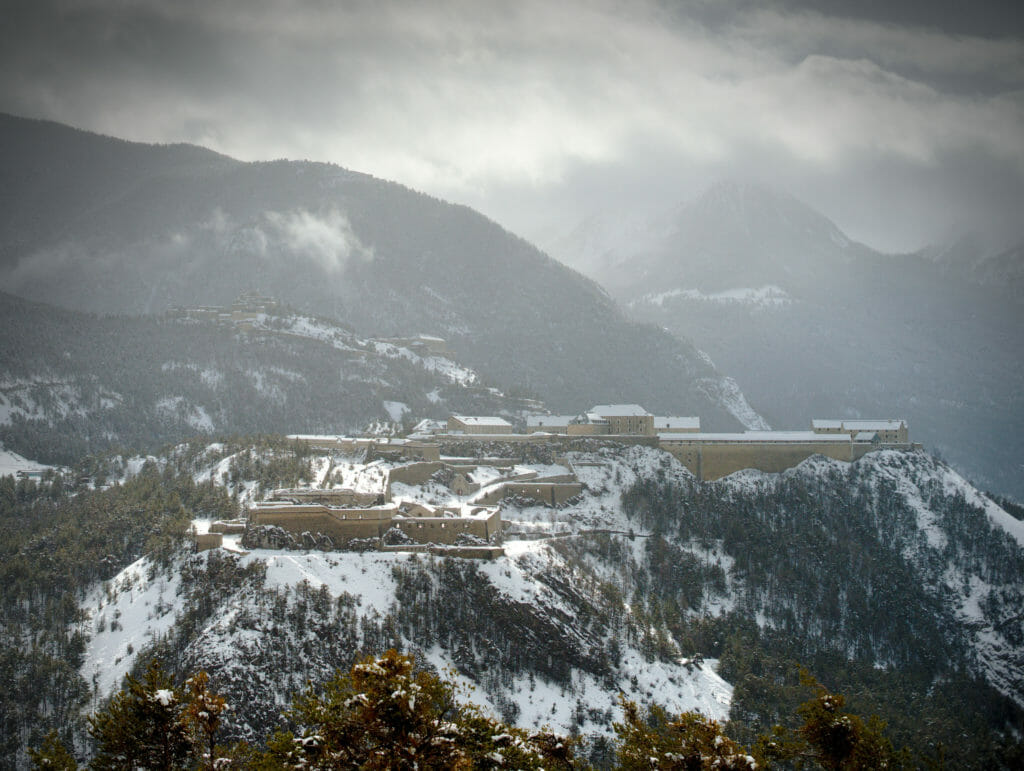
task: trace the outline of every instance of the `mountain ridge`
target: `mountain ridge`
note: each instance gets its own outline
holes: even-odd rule
[[[246,288],[258,287],[303,312],[335,318],[367,337],[423,331],[450,339],[468,365],[502,387],[518,387],[537,393],[557,411],[582,403],[621,400],[623,393],[663,412],[697,412],[729,429],[739,424],[732,413],[699,387],[702,380],[721,378],[688,341],[675,338],[658,327],[631,322],[602,288],[469,208],[445,203],[397,184],[326,164],[283,161],[244,163],[200,153],[195,164],[136,175],[131,164],[107,162],[117,167],[110,194],[95,200],[87,176],[66,187],[60,169],[41,177],[34,194],[0,225],[0,288],[24,297],[82,310],[129,313],[156,313],[172,305],[225,304]],[[23,177],[42,162],[38,153],[0,159],[7,194],[16,197]],[[147,157],[152,148],[72,133],[76,142]],[[24,223],[29,217],[60,224],[53,234]],[[33,126],[8,118],[6,132],[29,132]]]

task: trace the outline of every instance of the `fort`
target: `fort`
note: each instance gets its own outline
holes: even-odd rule
[[[700,480],[714,480],[747,468],[770,472],[783,471],[816,454],[849,462],[877,449],[909,450],[921,447],[910,442],[907,422],[901,419],[862,420],[814,419],[808,431],[748,431],[737,433],[702,433],[699,416],[655,416],[637,404],[598,405],[579,415],[529,415],[525,421],[525,432],[517,432],[507,420],[499,417],[452,415],[442,431],[437,421],[423,421],[409,439],[437,442],[441,447],[458,442],[544,442],[572,450],[576,439],[584,438],[601,443],[640,444],[658,447],[672,454]]]
[[[807,431],[748,431],[737,433],[703,433],[698,416],[655,416],[636,404],[598,405],[576,416],[531,414],[517,425],[502,417],[453,415],[446,421],[424,420],[405,438],[360,438],[302,435],[289,436],[333,457],[317,486],[273,490],[266,499],[249,505],[246,523],[214,523],[209,533],[197,538],[197,549],[219,546],[223,535],[244,528],[243,545],[277,548],[342,548],[407,549],[445,553],[444,549],[458,549],[458,556],[492,558],[501,554],[502,506],[511,500],[517,504],[562,508],[584,492],[568,453],[601,445],[637,444],[661,449],[673,455],[700,480],[715,480],[746,468],[778,473],[816,454],[850,463],[877,449],[914,450],[905,419],[862,420],[814,419]],[[335,464],[335,457],[360,457],[358,474],[353,462]],[[527,464],[526,457],[548,459]]]

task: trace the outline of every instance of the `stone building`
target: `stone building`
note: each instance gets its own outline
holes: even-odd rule
[[[638,404],[611,404],[609,405],[596,405],[589,411],[608,421],[611,434],[625,434],[654,435],[654,416]]]
[[[542,432],[556,434],[568,434],[568,427],[576,417],[571,415],[529,415],[526,419],[527,433],[537,433]]]
[[[677,416],[655,416],[653,420],[655,433],[696,433],[701,431],[700,418],[695,416],[691,417]]]
[[[449,434],[466,434],[501,435],[513,433],[513,427],[508,421],[502,418],[493,416],[473,416],[453,415],[448,418],[447,430]]]
[[[306,533],[329,537],[335,547],[342,546],[351,541],[382,539],[389,530],[396,528],[412,541],[418,543],[454,544],[463,536],[471,536],[487,541],[500,532],[502,525],[499,507],[475,504],[465,510],[432,510],[422,504],[406,503],[366,508],[343,508],[326,506],[321,504],[296,504],[276,502],[259,502],[249,508],[250,525],[279,527],[295,535]]]
[[[853,437],[860,433],[875,433],[882,444],[909,444],[909,431],[906,421],[902,419],[846,420],[824,419],[814,419],[812,423],[812,431],[817,434],[847,434]]]

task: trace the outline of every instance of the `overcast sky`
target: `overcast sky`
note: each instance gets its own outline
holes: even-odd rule
[[[1024,208],[1024,39],[1021,3],[791,1],[621,2],[558,0],[359,2],[240,0],[7,0],[0,28],[0,110],[142,141],[197,143],[244,160],[283,158],[329,161],[476,207],[511,229],[542,243],[590,213],[666,209],[723,177],[769,182],[819,208],[851,235],[881,249],[913,248],[976,224],[1019,239]]]

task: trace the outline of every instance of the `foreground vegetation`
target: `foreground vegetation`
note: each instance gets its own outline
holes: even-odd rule
[[[458,702],[455,685],[437,675],[415,669],[413,659],[390,650],[380,656],[366,658],[324,684],[308,687],[285,715],[286,725],[256,747],[240,741],[228,747],[217,742],[232,711],[224,699],[209,690],[207,676],[201,671],[178,688],[154,660],[142,679],[128,678],[127,688],[114,696],[107,707],[89,717],[89,732],[95,747],[88,768],[104,771],[118,769],[215,769],[233,767],[260,769],[585,769],[594,767],[578,752],[580,740],[547,732],[528,732],[489,717],[473,704]],[[894,750],[877,717],[866,721],[844,710],[844,699],[806,677],[805,683],[815,694],[797,709],[802,724],[794,732],[779,725],[748,749],[723,734],[719,724],[693,712],[671,717],[659,708],[644,710],[624,701],[624,721],[615,724],[614,765],[615,769],[710,769],[751,771],[779,764],[828,769],[911,768],[909,752]],[[79,763],[54,732],[29,753],[36,769],[77,770]]]

